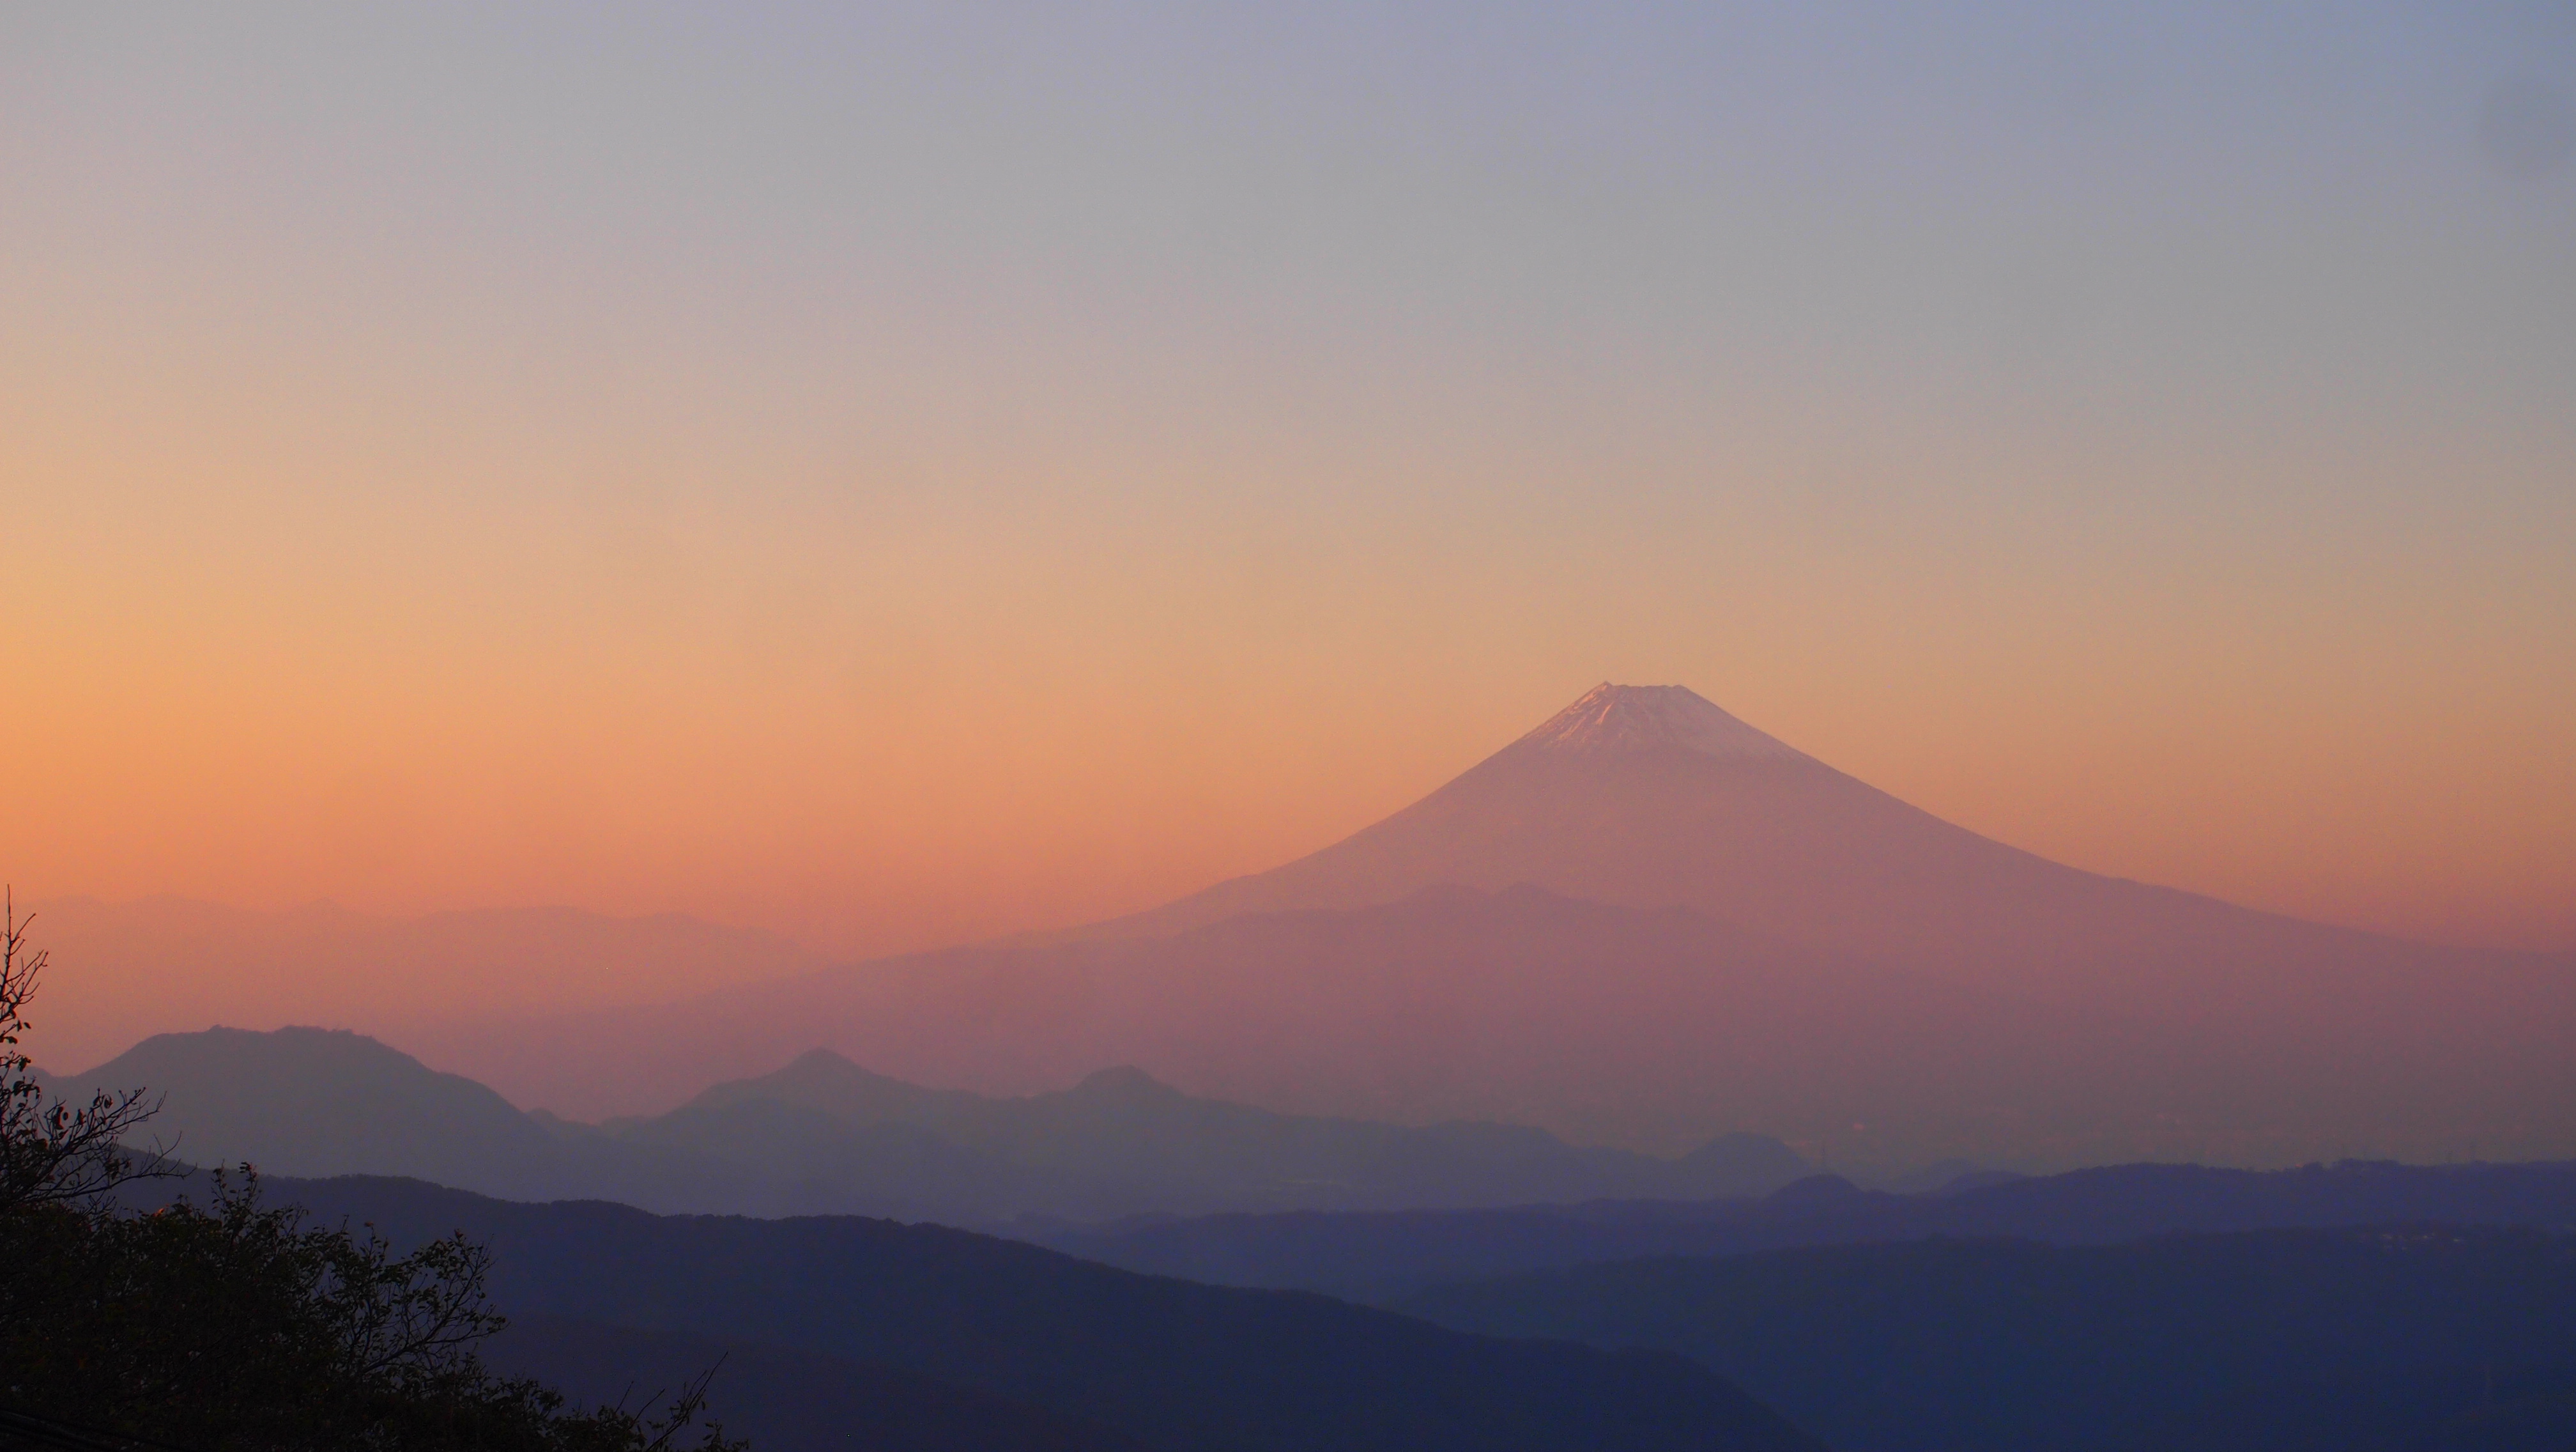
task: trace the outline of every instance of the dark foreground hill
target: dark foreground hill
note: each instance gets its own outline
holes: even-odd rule
[[[1714,1259],[1637,1261],[1433,1288],[1404,1303],[1446,1324],[1506,1335],[1548,1336],[1679,1351],[1719,1370],[1849,1452],[2415,1452],[2434,1448],[2576,1447],[2576,1235],[2530,1230],[2397,1227],[2163,1238],[2124,1246],[2073,1247],[1943,1240],[1896,1245],[1817,1247]]]
[[[657,1216],[603,1203],[514,1204],[403,1180],[355,1179],[275,1182],[270,1193],[327,1217],[371,1222],[399,1245],[461,1230],[492,1250],[494,1301],[507,1311],[764,1345],[891,1368],[1030,1404],[1054,1416],[1098,1424],[1165,1452],[1369,1452],[1511,1452],[1659,1452],[1663,1449],[1813,1450],[1817,1444],[1703,1367],[1672,1354],[1493,1339],[1308,1295],[1223,1289],[1122,1272],[1030,1246],[955,1230],[845,1217],[774,1220]]]
[[[1794,1246],[1915,1240],[1935,1236],[2013,1237],[2069,1245],[2116,1243],[2160,1234],[2417,1222],[2550,1227],[2576,1226],[2576,1163],[2434,1166],[2348,1162],[2268,1173],[2187,1165],[2116,1166],[1979,1186],[1948,1194],[1902,1195],[1863,1191],[1832,1177],[1814,1177],[1759,1200],[1671,1203],[1635,1202],[1445,1213],[1229,1215],[1052,1230],[1035,1237],[1059,1249],[1128,1268],[1221,1284],[1304,1289],[1361,1300],[1386,1300],[1441,1281],[1660,1255],[1718,1255]]]
[[[1062,1417],[1012,1399],[890,1367],[765,1344],[677,1332],[658,1332],[543,1315],[520,1315],[484,1348],[484,1361],[502,1374],[533,1377],[580,1405],[636,1405],[707,1376],[711,1406],[729,1435],[747,1439],[756,1452],[840,1452],[855,1445],[877,1452],[1146,1452],[1145,1444],[1098,1424]]]
[[[168,1098],[150,1129],[191,1163],[252,1162],[287,1175],[378,1174],[415,1177],[514,1199],[602,1198],[661,1211],[773,1214],[857,1213],[976,1226],[1028,1215],[1087,1221],[1150,1212],[1569,1203],[1603,1197],[1699,1198],[1764,1192],[1806,1174],[1807,1164],[1776,1139],[1738,1133],[1671,1160],[1613,1148],[1571,1146],[1542,1130],[1488,1123],[1406,1126],[1276,1113],[1183,1094],[1133,1069],[1098,1071],[1069,1089],[1013,1099],[919,1088],[818,1050],[765,1077],[717,1085],[671,1114],[593,1127],[521,1112],[491,1090],[350,1032],[296,1028],[263,1033],[229,1029],[157,1036],[62,1086],[145,1087]]]

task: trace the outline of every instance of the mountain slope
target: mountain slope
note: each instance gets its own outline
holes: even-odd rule
[[[157,1037],[54,1090],[142,1086],[167,1097],[150,1130],[191,1163],[251,1162],[278,1175],[399,1174],[518,1199],[609,1198],[655,1209],[767,1214],[862,1213],[980,1225],[1025,1215],[1092,1220],[1154,1212],[1473,1205],[1573,1201],[1610,1196],[1693,1198],[1764,1191],[1806,1172],[1796,1154],[1764,1136],[1736,1136],[1678,1160],[1568,1145],[1542,1131],[1484,1122],[1412,1128],[1353,1120],[1286,1116],[1184,1094],[1134,1069],[1099,1071],[1071,1089],[1009,1100],[917,1087],[816,1050],[770,1076],[721,1084],[667,1115],[594,1127],[521,1113],[485,1087],[343,1030],[217,1031]]]
[[[1370,1302],[1391,1301],[1432,1284],[1652,1256],[1714,1256],[1802,1246],[1907,1241],[1935,1237],[2010,1237],[2063,1245],[2109,1244],[2161,1235],[2410,1223],[2557,1228],[2576,1226],[2576,1163],[2431,1166],[2353,1163],[2264,1172],[2181,1165],[2116,1165],[1935,1195],[1864,1192],[1834,1177],[1815,1177],[1762,1199],[1692,1204],[1622,1202],[1440,1213],[1232,1215],[1053,1230],[1032,1236],[1056,1249],[1139,1271],[1229,1285],[1308,1290]]]
[[[496,1093],[462,1076],[438,1073],[370,1039],[350,1032],[291,1027],[271,1033],[218,1027],[197,1033],[156,1035],[86,1074],[64,1078],[82,1089],[144,1087],[163,1100],[161,1110],[146,1127],[179,1158],[210,1166],[253,1160],[265,1172],[283,1175],[389,1173],[527,1189],[550,1177],[562,1155],[552,1136]]]
[[[326,1218],[368,1222],[402,1245],[460,1230],[491,1249],[494,1302],[503,1310],[760,1344],[902,1369],[1112,1428],[1167,1452],[1703,1452],[1812,1452],[1816,1444],[1705,1369],[1671,1355],[1489,1339],[1318,1297],[1220,1289],[1117,1271],[1030,1246],[949,1229],[840,1217],[779,1221],[654,1215],[601,1203],[512,1204],[409,1182],[352,1179],[272,1184],[270,1194]]]
[[[651,1395],[673,1391],[708,1373],[709,1410],[730,1435],[747,1439],[758,1452],[842,1452],[861,1436],[870,1452],[1147,1452],[1143,1443],[1096,1424],[1058,1416],[1020,1402],[889,1367],[766,1344],[669,1331],[657,1332],[543,1315],[517,1314],[483,1352],[485,1362],[503,1375],[533,1377],[580,1405],[634,1405]]]
[[[1682,687],[1604,686],[1411,807],[1312,855],[1093,931],[1117,934],[1174,932],[1244,913],[1378,905],[1444,883],[1494,890],[1525,883],[1584,900],[1638,907],[1685,907],[1824,954],[1864,957],[1981,989],[2123,1012],[2190,1015],[2337,1012],[2336,991],[2348,987],[2414,1004],[2436,995],[2420,976],[2431,971],[2457,990],[2466,975],[2520,974],[2554,966],[2528,956],[2440,949],[2245,909],[2208,898],[2071,869],[1951,825],[1771,739]]]

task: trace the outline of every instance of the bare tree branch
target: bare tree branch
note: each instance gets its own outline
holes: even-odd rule
[[[143,1153],[127,1148],[125,1141],[160,1109],[163,1101],[144,1090],[95,1091],[86,1105],[49,1098],[21,1044],[29,1023],[24,1014],[50,958],[46,950],[32,949],[26,937],[34,916],[21,920],[14,913],[14,893],[0,889],[0,1209],[92,1199],[132,1180],[177,1173],[167,1156],[175,1146],[154,1145]]]

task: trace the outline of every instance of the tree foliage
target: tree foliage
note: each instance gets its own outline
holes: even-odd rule
[[[159,1173],[164,1161],[161,1145],[138,1155],[125,1143],[160,1106],[141,1089],[115,1093],[99,1089],[85,1105],[51,1098],[32,1074],[32,1062],[21,1046],[28,1024],[23,1012],[36,990],[49,956],[26,942],[29,921],[15,917],[13,895],[0,898],[0,1212],[28,1206],[85,1201],[138,1177]]]
[[[503,1325],[485,1300],[486,1252],[458,1235],[398,1255],[373,1232],[311,1224],[295,1209],[262,1206],[255,1177],[218,1177],[210,1201],[132,1214],[101,1203],[36,1205],[0,1214],[0,1390],[9,1405],[75,1424],[207,1451],[308,1449],[490,1449],[494,1452],[636,1452],[687,1445],[709,1452],[739,1448],[711,1427],[692,1443],[679,1441],[703,1407],[703,1381],[652,1410],[566,1411],[560,1397],[532,1381],[497,1377],[481,1366],[473,1348]]]
[[[706,1378],[641,1408],[567,1409],[561,1397],[531,1380],[498,1377],[481,1364],[475,1348],[505,1324],[487,1301],[488,1253],[459,1233],[399,1255],[373,1228],[319,1225],[294,1208],[263,1206],[255,1173],[215,1174],[206,1204],[184,1198],[145,1213],[119,1206],[108,1190],[170,1169],[158,1153],[134,1154],[122,1144],[159,1106],[139,1092],[96,1095],[85,1105],[50,1102],[19,1046],[25,1006],[45,965],[10,906],[0,914],[0,1314],[0,1407],[91,1430],[207,1452],[464,1452],[671,1452],[743,1452],[715,1426],[698,1427]]]

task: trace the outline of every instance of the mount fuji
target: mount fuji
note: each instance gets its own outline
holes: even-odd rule
[[[2037,1167],[2138,1157],[2274,1164],[2370,1153],[2433,1159],[2576,1153],[2576,965],[2555,958],[2442,948],[2288,918],[2057,864],[1938,820],[1763,733],[1683,687],[1603,685],[1414,805],[1312,855],[1137,915],[1072,932],[831,969],[677,1005],[474,1029],[416,1049],[527,1102],[577,1109],[585,1095],[632,1094],[751,1072],[821,1044],[888,1074],[1004,1094],[1057,1089],[1106,1064],[1131,1063],[1192,1091],[1288,1111],[1423,1121],[1473,1117],[1536,1124],[1573,1138],[1670,1151],[1731,1130],[1767,1130],[1832,1163],[1901,1162],[1954,1154]]]
[[[2509,956],[2462,954],[2240,908],[2214,899],[2068,868],[1949,824],[1791,748],[1683,687],[1602,684],[1531,732],[1414,805],[1333,846],[1260,875],[1225,882],[1163,908],[1090,930],[1115,936],[1168,934],[1247,912],[1379,905],[1440,884],[1498,890],[1523,883],[1582,900],[1633,907],[1682,907],[1821,953],[1862,957],[1968,987],[2046,1001],[2202,1016],[2271,1007],[2323,1013],[2300,969],[2339,974],[2335,985],[2475,961],[2510,969]]]

